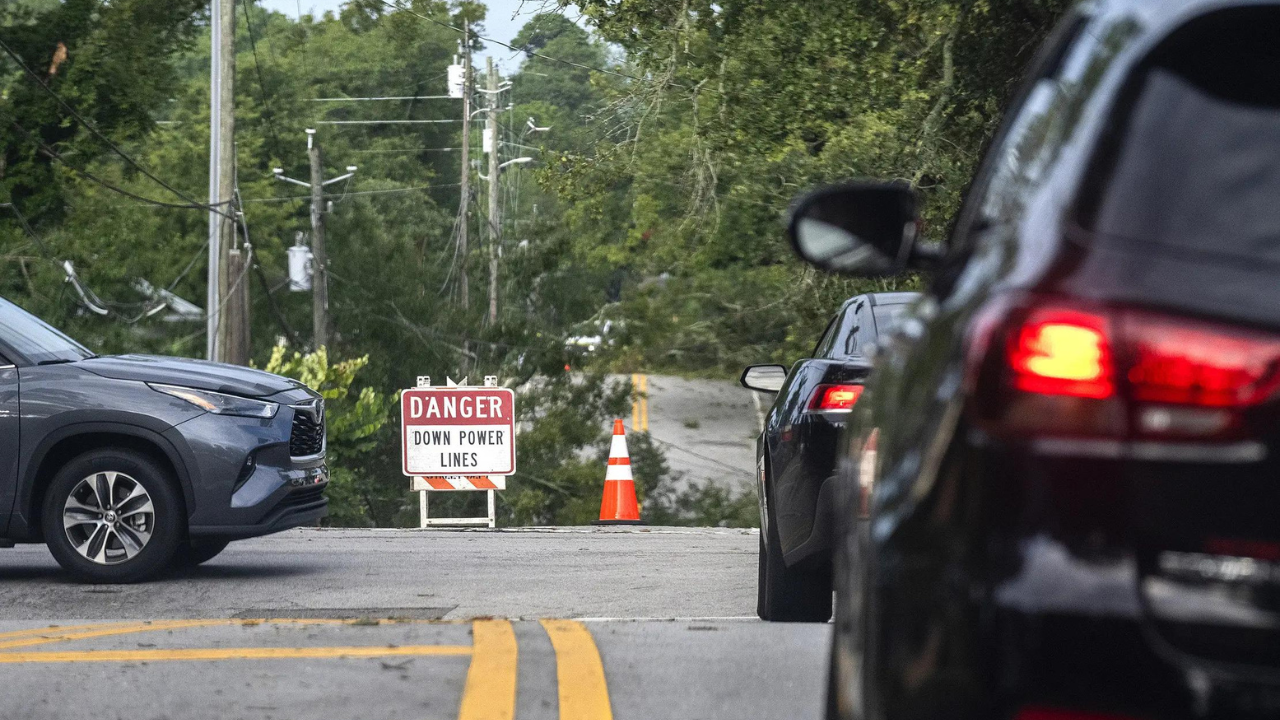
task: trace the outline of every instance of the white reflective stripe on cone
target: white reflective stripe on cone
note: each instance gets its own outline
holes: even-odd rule
[[[616,480],[634,480],[630,465],[608,465],[606,473],[605,481]]]
[[[625,436],[621,435],[613,435],[609,457],[616,458],[629,457]]]

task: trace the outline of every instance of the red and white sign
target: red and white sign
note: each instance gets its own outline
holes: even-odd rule
[[[506,476],[494,475],[492,476],[413,476],[411,484],[411,491],[462,491],[485,490],[506,490]]]
[[[451,388],[414,388],[402,392],[402,414],[403,473],[410,476],[507,475],[515,472],[515,426],[514,393],[510,388],[491,387]]]

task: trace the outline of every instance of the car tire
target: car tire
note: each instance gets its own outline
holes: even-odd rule
[[[832,583],[830,567],[824,555],[807,559],[789,567],[785,563],[774,515],[772,502],[766,502],[766,522],[761,534],[758,586],[758,615],[762,620],[780,622],[827,622],[832,616]]]
[[[78,581],[93,583],[133,583],[151,578],[169,566],[185,533],[184,506],[173,474],[146,455],[123,449],[103,449],[89,452],[70,461],[55,474],[45,494],[42,512],[44,539],[56,561]]]
[[[212,559],[221,553],[229,545],[231,541],[200,541],[194,542],[188,540],[181,543],[172,561],[172,565],[176,568],[192,568],[202,564]]]

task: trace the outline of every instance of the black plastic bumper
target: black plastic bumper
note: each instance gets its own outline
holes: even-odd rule
[[[296,527],[314,524],[328,514],[328,501],[323,494],[326,485],[317,485],[312,487],[293,491],[284,497],[260,522],[250,525],[210,525],[206,526],[194,525],[189,527],[189,534],[194,537],[211,537],[234,540],[267,535]]]

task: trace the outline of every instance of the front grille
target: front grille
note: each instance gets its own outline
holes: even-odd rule
[[[325,490],[324,486],[314,486],[307,488],[293,491],[288,495],[279,503],[278,507],[281,508],[303,506],[309,505],[323,499]]]
[[[320,454],[325,449],[325,428],[321,401],[316,401],[314,410],[310,407],[294,407],[295,411],[290,440],[290,453],[292,457],[306,457]]]

